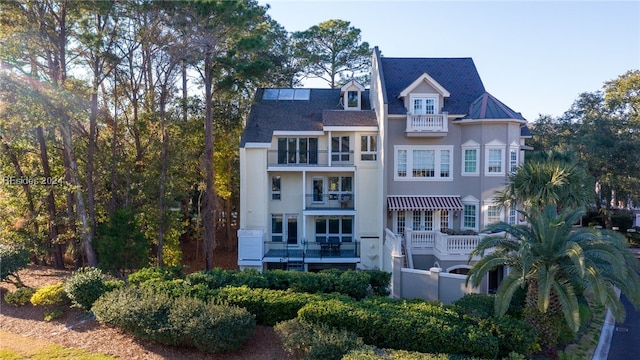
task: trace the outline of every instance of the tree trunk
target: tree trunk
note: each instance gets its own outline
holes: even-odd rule
[[[49,189],[46,200],[48,216],[49,232],[48,237],[53,249],[54,263],[55,268],[60,269],[64,269],[63,249],[63,245],[57,242],[58,234],[57,224],[56,217],[57,219],[54,191],[54,184],[49,185]],[[46,179],[52,179],[45,139],[42,126],[37,126],[36,131],[37,139],[39,144],[41,161],[43,170],[43,174]]]
[[[71,132],[71,127],[69,123],[69,119],[65,118],[61,127],[63,142],[63,148],[68,160],[68,165],[67,172],[69,176],[69,181],[75,196],[76,209],[81,228],[81,237],[87,261],[87,265],[91,267],[97,267],[98,262],[93,245],[93,232],[90,227],[88,216],[82,191],[78,178],[78,169],[74,153]]]
[[[213,250],[215,242],[215,184],[213,151],[214,147],[213,120],[212,103],[213,100],[212,95],[213,91],[212,66],[211,54],[206,54],[204,66],[205,76],[205,118],[204,122],[205,142],[203,165],[205,176],[204,210],[202,214],[206,269],[209,270],[213,269]]]

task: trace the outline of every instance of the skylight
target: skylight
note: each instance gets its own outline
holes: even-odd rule
[[[310,96],[310,89],[298,88],[294,89],[290,88],[276,89],[271,88],[269,89],[265,89],[263,93],[263,100],[309,100]]]

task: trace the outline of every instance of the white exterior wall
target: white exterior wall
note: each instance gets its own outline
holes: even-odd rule
[[[267,149],[263,148],[245,148],[240,148],[240,187],[242,190],[240,194],[240,229],[254,229],[268,230],[268,204],[267,199],[270,198],[269,181],[268,175],[266,170],[267,166],[266,162],[267,158],[266,153]]]

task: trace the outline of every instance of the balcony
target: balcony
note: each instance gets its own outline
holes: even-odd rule
[[[448,114],[445,112],[441,114],[417,114],[407,113],[406,136],[411,137],[439,137],[446,136],[448,132]]]
[[[440,258],[448,256],[461,257],[466,259],[477,246],[484,237],[495,234],[463,235],[450,235],[436,231],[414,231],[406,228],[405,233],[405,238],[408,246],[414,254],[425,253],[435,254]]]
[[[337,193],[321,194],[318,193],[314,194],[305,194],[305,210],[354,210],[354,193]]]
[[[331,152],[327,150],[307,151],[299,151],[293,152],[273,150],[269,150],[267,154],[268,157],[267,162],[268,167],[341,167],[354,166],[354,156],[353,151],[345,152]]]
[[[313,242],[303,241],[303,245],[291,244],[284,242],[264,241],[264,248],[266,252],[263,259],[266,262],[279,261],[277,262],[300,261],[308,263],[326,262],[330,263],[345,262],[360,262],[360,242],[356,240],[354,241],[339,241],[338,237],[334,238],[330,237],[326,239],[320,238]]]

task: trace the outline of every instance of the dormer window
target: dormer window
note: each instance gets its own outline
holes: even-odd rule
[[[362,92],[365,90],[363,86],[356,81],[355,80],[351,80],[341,88],[342,100],[343,105],[345,110],[361,110],[362,104]]]
[[[354,90],[351,90],[347,92],[347,108],[359,108],[360,99],[359,92]]]
[[[434,97],[412,97],[412,113],[416,115],[436,114],[438,113],[437,108],[437,99],[434,95]]]

